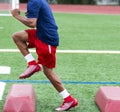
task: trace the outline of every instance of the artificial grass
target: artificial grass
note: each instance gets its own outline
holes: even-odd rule
[[[119,39],[120,31],[119,33],[120,25],[120,16],[112,15],[99,15],[77,14],[70,14],[54,13],[56,21],[59,27],[60,41],[60,45],[57,49],[64,50],[66,49],[75,50],[119,50],[120,48],[119,44],[120,38]],[[55,71],[61,79],[62,81],[66,80],[67,81],[86,81],[84,82],[91,81],[93,82],[98,81],[110,81],[119,82],[120,73],[119,69],[120,63],[119,65],[120,56],[117,54],[80,54],[82,53],[75,54],[71,54],[57,53],[57,67]],[[64,84],[67,89],[69,90],[72,95],[78,99],[79,103],[78,107],[74,110],[77,112],[100,112],[94,102],[94,98],[97,91],[100,86],[105,86],[102,84]],[[37,101],[36,112],[53,112],[54,108],[58,107],[61,103],[62,99],[57,92],[52,86],[51,84],[33,83],[36,93],[37,97]],[[26,29],[26,27],[12,17],[0,17],[0,27],[3,27],[0,30],[0,49],[4,49],[17,48],[12,40],[11,36],[14,32]],[[21,54],[17,53],[1,52],[0,55],[0,65],[2,66],[7,65],[5,66],[10,66],[12,71],[10,75],[0,75],[0,80],[18,80],[18,76],[23,72],[26,67],[26,63]],[[8,83],[7,84],[3,98],[0,102],[0,110],[2,110],[8,91],[10,87],[14,82]],[[40,73],[37,73],[27,80],[48,80],[41,71]],[[36,53],[33,53],[34,57],[37,59]]]

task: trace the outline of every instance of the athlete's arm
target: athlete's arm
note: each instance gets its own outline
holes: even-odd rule
[[[37,18],[32,18],[22,17],[20,14],[20,10],[19,9],[15,9],[11,11],[12,16],[18,20],[25,25],[29,27],[34,28],[36,27]]]

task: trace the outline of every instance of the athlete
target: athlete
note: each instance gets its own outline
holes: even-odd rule
[[[78,101],[73,97],[70,94],[64,87],[62,84],[62,83],[56,74],[53,69],[55,68],[56,64],[56,51],[57,47],[59,44],[59,36],[57,31],[58,29],[53,15],[48,3],[47,4],[46,0],[28,0],[27,4],[27,8],[26,17],[20,15],[20,10],[18,9],[11,10],[11,12],[12,16],[25,25],[31,28],[29,29],[14,33],[12,36],[13,39],[18,48],[24,57],[28,64],[27,69],[18,77],[21,79],[29,78],[31,76],[35,73],[41,71],[43,67],[43,71],[46,76],[50,81],[55,88],[63,98],[64,100],[61,106],[55,109],[57,111],[64,111],[73,108],[78,105]],[[37,62],[29,51],[29,48],[35,48],[38,56],[38,60]]]

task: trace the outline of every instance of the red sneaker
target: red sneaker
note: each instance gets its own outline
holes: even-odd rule
[[[30,62],[28,65],[27,69],[19,76],[19,79],[23,79],[31,77],[34,73],[41,71],[42,67],[41,69],[40,65],[35,62]]]
[[[60,107],[55,109],[57,111],[66,111],[72,108],[73,108],[78,105],[78,101],[74,98],[73,98],[70,96],[68,97],[71,97],[69,100],[64,99],[64,101]]]

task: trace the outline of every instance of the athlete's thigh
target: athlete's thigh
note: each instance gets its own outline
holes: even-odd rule
[[[28,33],[27,32],[23,30],[24,31],[20,31],[13,34],[16,38],[22,41],[26,41],[27,43],[28,39]]]

